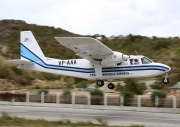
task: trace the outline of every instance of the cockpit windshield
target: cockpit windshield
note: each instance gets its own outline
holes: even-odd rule
[[[142,59],[141,57],[142,64],[148,64],[152,63],[152,60],[148,59],[150,58],[144,57]]]

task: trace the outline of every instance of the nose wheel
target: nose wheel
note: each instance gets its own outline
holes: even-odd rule
[[[168,74],[166,72],[166,76],[162,79],[162,81],[164,84],[168,84],[169,83]]]

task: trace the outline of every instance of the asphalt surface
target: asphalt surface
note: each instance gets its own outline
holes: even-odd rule
[[[97,119],[100,119],[108,123],[108,125],[144,125],[148,127],[180,127],[180,114],[160,113],[139,112],[127,111],[123,111],[103,110],[83,109],[66,108],[48,107],[43,107],[23,106],[16,106],[0,105],[0,112],[5,112],[12,116],[22,117],[30,119],[43,119],[47,120],[54,121],[65,119],[69,119],[73,122],[82,121],[90,121],[95,123],[99,123]]]

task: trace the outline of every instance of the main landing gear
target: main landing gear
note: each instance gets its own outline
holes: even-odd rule
[[[113,83],[109,83],[108,86],[109,89],[114,89],[115,85]]]
[[[104,86],[104,81],[100,79],[96,81],[96,85],[100,87]],[[109,83],[108,86],[109,89],[114,89],[115,85],[113,83]]]
[[[96,81],[97,86],[101,87],[104,86],[104,81],[100,79]]]
[[[162,81],[164,84],[168,84],[169,83],[168,74],[167,72],[166,75],[162,80]]]

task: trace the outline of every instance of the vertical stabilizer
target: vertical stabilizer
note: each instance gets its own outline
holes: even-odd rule
[[[35,61],[44,60],[45,58],[45,57],[36,40],[31,31],[21,31],[20,36],[20,48],[21,60],[26,60]]]

